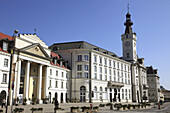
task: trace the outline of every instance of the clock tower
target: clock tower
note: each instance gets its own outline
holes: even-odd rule
[[[121,36],[122,43],[123,55],[123,59],[127,61],[131,61],[129,62],[135,63],[137,60],[136,44],[137,39],[136,34],[137,33],[133,33],[131,25],[132,27],[133,23],[131,20],[131,16],[128,10],[128,13],[126,15],[126,22],[123,24],[126,26],[125,31],[126,32],[122,35]]]

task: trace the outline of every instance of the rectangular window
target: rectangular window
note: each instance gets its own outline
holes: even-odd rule
[[[84,70],[87,71],[88,71],[88,65],[84,65]]]
[[[105,74],[107,74],[107,68],[105,68]]]
[[[104,59],[105,63],[103,64],[107,65],[107,59],[106,58]]]
[[[58,76],[58,71],[56,69],[56,76]]]
[[[109,78],[110,82],[112,80],[110,75]]]
[[[129,55],[129,53],[126,53],[127,58],[131,57]]]
[[[49,80],[49,87],[51,87],[51,80]]]
[[[64,77],[64,72],[62,72],[62,77]]]
[[[80,72],[78,72],[77,75],[78,78],[82,78],[82,73]]]
[[[97,73],[94,73],[94,78],[97,79]]]
[[[100,57],[100,64],[102,64],[102,57]]]
[[[111,76],[111,70],[110,68],[109,73]]]
[[[58,81],[56,81],[55,87],[58,88]]]
[[[102,74],[100,74],[100,80],[102,80]]]
[[[111,60],[109,60],[109,65],[111,68]]]
[[[50,69],[50,75],[52,75],[52,69]]]
[[[113,66],[115,69],[115,61],[113,61]]]
[[[8,67],[8,59],[4,59],[4,67]]]
[[[102,73],[102,67],[100,67],[100,73]]]
[[[82,71],[82,65],[77,65],[77,71]]]
[[[123,64],[121,64],[121,70],[123,70]]]
[[[97,62],[97,56],[94,56],[94,62]]]
[[[105,75],[105,79],[107,82],[107,75]]]
[[[84,74],[85,79],[86,78],[88,78],[88,73],[86,71]]]
[[[78,55],[78,61],[82,61],[82,55]]]
[[[61,84],[61,88],[64,88],[63,83],[62,81]]]
[[[7,43],[3,41],[3,50],[7,51],[8,49],[8,43]]]
[[[2,81],[3,83],[7,83],[7,74],[3,74],[3,78]]]
[[[84,59],[85,61],[89,61],[88,55],[84,55]]]
[[[97,72],[97,66],[94,66],[94,72]]]
[[[117,61],[117,67],[119,70],[119,63]]]

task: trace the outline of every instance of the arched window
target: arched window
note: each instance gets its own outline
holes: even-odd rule
[[[103,102],[102,91],[103,91],[101,86],[100,89],[100,101]]]
[[[85,100],[86,98],[85,99],[86,95],[85,97],[86,93],[86,87],[85,86],[81,86],[80,89],[80,102],[85,102]]]
[[[122,99],[124,99],[124,89],[122,89]]]

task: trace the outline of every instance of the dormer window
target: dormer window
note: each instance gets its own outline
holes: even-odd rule
[[[3,44],[3,50],[7,51],[8,49],[8,43],[4,41]]]

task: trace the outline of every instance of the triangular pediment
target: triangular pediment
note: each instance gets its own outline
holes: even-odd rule
[[[49,56],[44,49],[40,44],[36,43],[37,44],[33,44],[29,46],[22,48],[21,51],[23,51],[24,53],[24,51],[31,54],[37,55],[43,57],[49,58]]]

